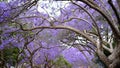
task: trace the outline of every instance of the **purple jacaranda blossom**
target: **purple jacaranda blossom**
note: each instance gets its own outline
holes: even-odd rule
[[[90,66],[89,61],[90,63],[93,57],[93,55],[91,55],[86,51],[87,52],[83,51],[85,52],[81,52],[77,49],[72,47],[68,49],[67,48],[64,52],[63,50],[63,55],[66,60],[74,66],[78,67],[81,66],[89,66],[89,64]],[[87,58],[86,59],[86,57],[87,57]],[[90,59],[87,59],[88,58]]]

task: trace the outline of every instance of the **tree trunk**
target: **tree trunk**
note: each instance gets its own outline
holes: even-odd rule
[[[103,52],[104,51],[98,50],[98,52],[97,52],[100,59],[105,65],[106,68],[109,68],[110,63],[111,63],[109,59],[107,58]]]
[[[110,58],[108,58],[112,60],[112,62],[109,66],[109,68],[120,68],[120,42],[118,40],[118,43],[113,52]]]

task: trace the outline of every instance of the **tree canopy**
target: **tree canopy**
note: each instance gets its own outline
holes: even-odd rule
[[[0,67],[3,68],[5,67],[8,68],[12,66],[16,68],[76,68],[80,67],[101,68],[119,68],[120,66],[120,12],[120,0],[80,0],[58,1],[52,1],[30,0],[0,0]]]

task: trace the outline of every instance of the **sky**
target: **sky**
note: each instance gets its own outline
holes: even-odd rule
[[[67,7],[69,4],[68,5],[69,1],[50,1],[52,2],[48,1],[39,1],[38,6],[38,11],[46,14],[46,13],[53,17],[55,16],[59,16],[61,13],[60,12],[60,8]]]

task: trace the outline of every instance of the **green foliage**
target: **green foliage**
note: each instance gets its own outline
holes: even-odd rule
[[[4,1],[7,2],[9,0],[0,0],[0,2]]]
[[[72,65],[68,62],[67,62],[63,56],[60,56],[55,62],[55,64],[56,68],[72,68]]]
[[[20,34],[24,36],[25,37],[29,37],[34,35],[34,32],[30,31],[22,32],[18,32],[15,31],[10,33],[12,35],[10,36],[16,37],[17,34]],[[18,24],[14,23],[10,23],[8,24],[10,27],[17,28],[20,26]],[[26,29],[29,27],[27,24],[23,24],[23,28]]]
[[[9,23],[8,25],[14,27],[18,25],[15,23]]]
[[[14,66],[14,65],[18,62],[17,59],[19,53],[19,49],[16,47],[8,47],[4,49],[3,52],[3,58],[6,64],[7,63],[8,63]],[[0,55],[0,57],[1,57],[1,56]]]

